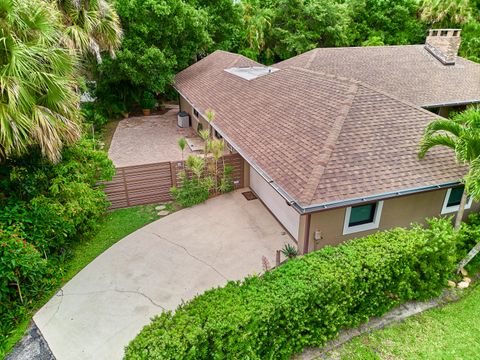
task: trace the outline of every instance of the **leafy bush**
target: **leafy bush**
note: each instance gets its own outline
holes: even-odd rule
[[[199,204],[205,202],[209,198],[210,194],[210,189],[212,185],[212,181],[210,177],[204,178],[200,178],[194,177],[190,179],[183,172],[181,175],[181,179],[182,187],[171,187],[171,194],[175,201],[183,207],[188,207]]]
[[[104,212],[108,205],[104,192],[95,186],[98,181],[110,179],[113,174],[113,166],[105,153],[94,150],[92,140],[83,140],[78,145],[64,149],[62,162],[55,164],[42,160],[38,155],[33,154],[26,158],[17,159],[9,161],[3,170],[6,172],[2,182],[4,198],[0,198],[0,222],[11,225],[20,224],[24,230],[27,241],[37,247],[42,253],[51,254],[63,249],[69,241],[75,241],[83,236],[87,236],[95,230],[96,221]]]
[[[58,284],[61,274],[61,262],[68,251],[70,245],[92,234],[99,218],[105,211],[108,205],[104,192],[97,185],[98,181],[110,179],[114,171],[113,165],[104,152],[96,151],[92,140],[82,140],[76,145],[64,149],[62,162],[55,164],[44,160],[38,152],[33,151],[29,156],[8,160],[0,169],[0,339],[0,343],[16,324],[22,320],[31,305],[47,291]]]
[[[17,297],[23,303],[28,301],[31,292],[30,287],[41,279],[45,272],[47,263],[40,252],[32,245],[25,240],[25,235],[19,226],[8,226],[0,223],[0,304],[7,304],[17,300]]]
[[[234,169],[232,165],[225,164],[223,171],[223,174],[220,180],[219,190],[223,193],[225,193],[230,192],[234,190],[234,185],[232,176],[233,172]]]
[[[141,104],[142,109],[151,109],[155,106],[156,102],[156,100],[154,96],[151,92],[145,91],[140,101],[140,106]]]
[[[0,331],[0,339],[3,343],[2,337],[9,333],[13,328],[17,322],[21,321],[25,313],[25,306],[29,305],[45,287],[44,277],[49,275],[47,263],[42,254],[33,245],[28,243],[25,239],[25,234],[22,230],[20,225],[9,226],[4,223],[0,222]]]
[[[470,214],[466,223],[462,223],[458,234],[457,247],[458,261],[464,258],[467,254],[480,240],[480,214],[476,213]]]
[[[126,349],[126,359],[269,359],[287,359],[307,346],[321,346],[327,341],[335,338],[341,329],[356,327],[373,316],[380,316],[395,306],[408,300],[423,300],[439,294],[454,268],[456,236],[448,219],[430,220],[430,228],[426,229],[416,226],[409,230],[399,228],[348,242],[335,248],[329,247],[292,260],[260,277],[250,277],[241,282],[230,282],[224,287],[211,290],[180,306],[174,313],[166,312],[154,318],[153,323],[145,327]]]
[[[84,119],[87,124],[92,125],[97,129],[99,129],[106,125],[108,121],[108,118],[101,113],[97,108],[97,105],[94,103],[85,103],[83,104],[82,105],[81,112]]]

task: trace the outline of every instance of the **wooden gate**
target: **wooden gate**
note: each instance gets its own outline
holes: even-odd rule
[[[104,190],[111,205],[110,209],[124,208],[133,206],[166,202],[172,200],[170,190],[171,186],[181,186],[178,181],[180,172],[184,170],[184,164],[181,160],[176,162],[166,162],[124,167],[116,168],[116,174],[110,182],[104,182],[105,187]],[[233,165],[233,172],[232,176],[235,188],[240,188],[244,186],[244,161],[239,154],[232,154],[224,156],[225,164]],[[219,168],[223,164],[222,160],[219,161]]]

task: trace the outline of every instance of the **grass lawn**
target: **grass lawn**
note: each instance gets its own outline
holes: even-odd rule
[[[0,358],[3,358],[23,336],[34,313],[48,301],[64,283],[68,281],[99,255],[125,236],[153,221],[159,218],[155,209],[155,205],[147,205],[124,209],[108,212],[100,222],[99,230],[92,239],[77,244],[71,250],[71,255],[62,265],[64,271],[58,288],[54,289],[43,298],[35,303],[32,309],[29,310],[25,320],[13,331],[0,348]],[[173,211],[173,207],[169,204],[166,209]]]
[[[448,360],[452,359],[471,360],[480,359],[480,286],[478,283],[475,287],[465,290],[461,299],[457,302],[446,305],[440,308],[430,310],[422,314],[409,318],[405,322],[393,325],[381,330],[360,336],[345,344],[341,347],[329,353],[327,358],[332,359],[367,360],[372,359],[417,359]]]

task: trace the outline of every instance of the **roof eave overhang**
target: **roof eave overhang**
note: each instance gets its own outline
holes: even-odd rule
[[[364,203],[379,201],[397,197],[409,195],[436,190],[449,188],[460,185],[462,183],[459,181],[454,181],[436,185],[432,185],[413,188],[406,189],[397,191],[387,192],[379,194],[364,197],[352,198],[351,199],[322,203],[303,207],[303,213],[310,213],[322,211],[330,209],[345,207],[356,205]]]
[[[461,101],[455,101],[449,102],[437,103],[421,105],[421,107],[426,109],[442,107],[448,107],[463,106],[473,104],[478,104],[480,103],[480,99],[471,99],[473,100]]]

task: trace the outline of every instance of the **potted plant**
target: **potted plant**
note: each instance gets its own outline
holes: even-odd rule
[[[142,108],[143,115],[146,116],[150,115],[151,111],[152,107],[153,109],[156,103],[156,100],[154,96],[151,92],[145,91],[140,102],[140,104]]]

